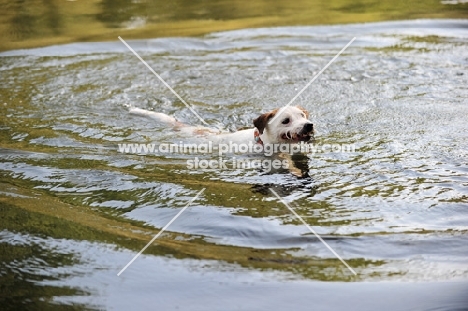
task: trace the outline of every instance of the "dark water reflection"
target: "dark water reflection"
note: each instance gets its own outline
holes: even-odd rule
[[[201,38],[155,39],[128,43],[213,126],[231,129],[248,126],[258,114],[286,104],[354,35],[358,39],[296,102],[310,111],[318,144],[356,144],[353,152],[319,152],[293,158],[303,178],[282,170],[271,172],[260,169],[189,169],[187,163],[194,155],[180,154],[124,154],[118,151],[117,143],[177,143],[185,137],[151,120],[128,115],[128,105],[171,114],[188,123],[197,124],[197,118],[151,74],[121,43],[81,43],[0,54],[0,125],[1,145],[0,174],[2,306],[14,308],[106,308],[110,309],[141,308],[156,305],[164,309],[218,309],[230,302],[235,310],[251,304],[256,309],[310,309],[311,299],[319,305],[373,310],[462,309],[466,306],[468,247],[466,243],[468,212],[467,60],[467,22],[446,20],[365,24],[348,26],[294,27],[251,29],[217,33]],[[354,277],[268,190],[275,189],[359,274]],[[115,275],[202,187],[206,190],[120,278]],[[218,153],[199,155],[204,159],[218,159]],[[199,296],[213,297],[203,306]],[[242,159],[254,159],[249,155],[235,155]]]
[[[0,17],[0,34],[3,40],[0,44],[0,51],[22,48],[26,48],[71,42],[115,40],[117,36],[124,35],[128,38],[143,38],[203,35],[211,32],[252,27],[260,27],[328,24],[365,22],[386,20],[422,18],[466,18],[468,6],[462,2],[448,5],[440,1],[425,1],[413,3],[410,7],[405,0],[397,0],[389,4],[371,0],[357,1],[335,0],[327,1],[315,0],[279,1],[255,0],[251,1],[229,0],[205,1],[176,0],[170,1],[150,0],[142,1],[120,0],[85,1],[37,0],[20,0],[14,1],[0,0],[0,4],[3,13]]]

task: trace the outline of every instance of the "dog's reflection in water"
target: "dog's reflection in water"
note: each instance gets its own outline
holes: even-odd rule
[[[277,183],[270,183],[256,184],[252,186],[252,192],[259,193],[266,195],[271,195],[270,189],[274,190],[281,196],[287,196],[298,190],[302,192],[308,192],[310,196],[314,196],[318,187],[309,173],[309,162],[310,160],[306,153],[296,153],[294,154],[279,154],[274,156],[277,158],[288,163],[287,167],[282,167],[279,169],[273,169],[268,172],[265,172],[264,175],[269,175],[278,174],[282,175],[281,182]]]

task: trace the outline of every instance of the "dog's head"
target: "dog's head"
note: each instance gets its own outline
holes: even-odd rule
[[[314,131],[313,125],[308,119],[309,114],[304,108],[287,106],[281,113],[279,108],[260,116],[253,121],[254,125],[260,133],[265,143],[297,143],[301,141],[308,142],[313,136]]]

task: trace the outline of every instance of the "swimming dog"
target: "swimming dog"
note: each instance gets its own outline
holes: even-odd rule
[[[309,114],[304,108],[300,107],[287,106],[281,109],[277,109],[263,114],[253,120],[254,127],[233,132],[222,132],[212,128],[191,126],[180,122],[174,118],[166,114],[132,107],[129,110],[131,114],[150,118],[162,124],[169,126],[178,131],[183,135],[193,138],[194,136],[206,139],[218,145],[220,151],[222,146],[240,145],[240,144],[260,147],[260,150],[266,155],[275,155],[282,159],[282,163],[287,163],[286,166],[293,175],[303,178],[309,176],[308,173],[307,157],[303,154],[297,154],[299,144],[311,141],[314,137],[314,130],[313,123],[308,120]],[[269,152],[274,149],[274,154]],[[296,152],[291,152],[291,150],[296,150]],[[265,154],[266,149],[269,153]]]
[[[195,135],[207,137],[211,140],[220,143],[226,142],[241,143],[246,143],[252,140],[258,144],[296,144],[302,142],[308,142],[313,138],[314,130],[313,123],[308,120],[309,114],[303,107],[288,106],[281,109],[277,109],[263,114],[253,120],[254,127],[230,133],[222,132],[213,128],[203,127],[198,127],[187,125],[164,113],[155,112],[133,107],[128,111],[132,114],[151,118],[160,123],[171,126],[176,130],[191,136]]]

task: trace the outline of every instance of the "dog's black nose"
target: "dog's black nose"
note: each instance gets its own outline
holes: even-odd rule
[[[312,123],[308,123],[304,125],[303,130],[306,132],[311,132],[313,129],[313,125]]]

